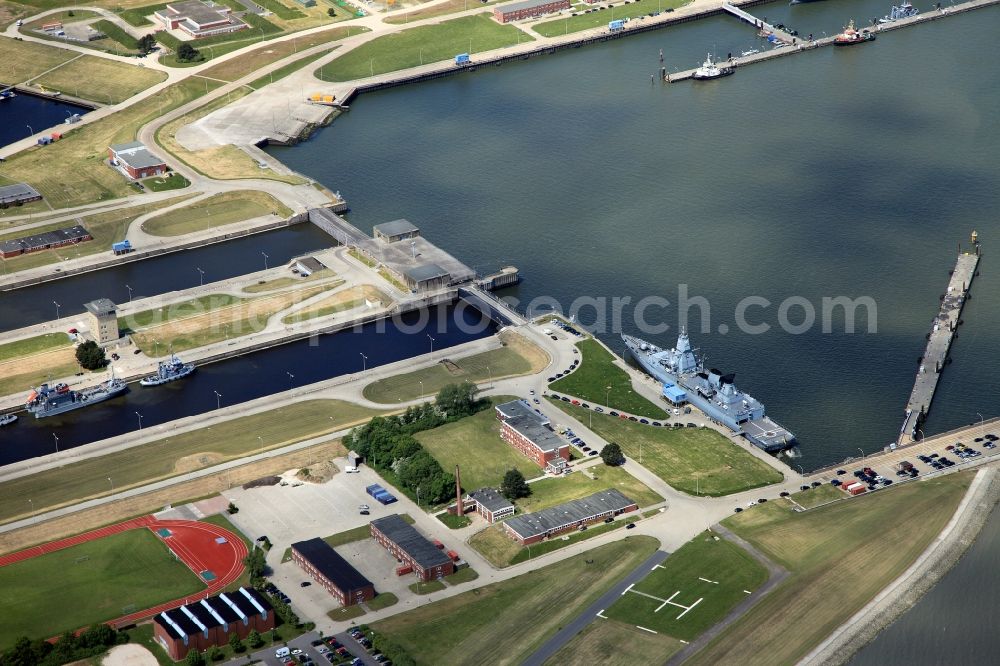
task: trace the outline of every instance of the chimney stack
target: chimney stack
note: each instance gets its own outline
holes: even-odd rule
[[[459,465],[456,465],[455,475],[456,483],[457,516],[464,516],[464,506],[462,496],[460,474],[460,470]]]

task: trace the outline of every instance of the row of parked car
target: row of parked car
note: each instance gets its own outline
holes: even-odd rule
[[[287,595],[271,582],[268,582],[265,586],[265,591],[273,597],[279,599],[286,604],[290,604],[290,599]]]

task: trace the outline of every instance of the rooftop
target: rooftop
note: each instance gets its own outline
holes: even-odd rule
[[[498,7],[501,13],[508,13],[515,12],[520,10],[529,9],[549,4],[556,0],[524,0],[520,2],[508,4]]]
[[[69,228],[55,230],[34,235],[0,242],[0,251],[9,252],[20,250],[27,251],[65,242],[68,240],[83,239],[91,236],[83,226],[77,225]]]
[[[97,315],[101,315],[113,313],[116,311],[116,305],[109,299],[105,298],[101,298],[84,304],[85,309],[92,314]]]
[[[147,149],[143,143],[136,141],[128,143],[111,145],[110,148],[115,154],[118,160],[123,162],[137,169],[152,167],[165,164],[163,160],[156,156]]]
[[[169,3],[166,7],[177,15],[187,17],[199,24],[206,24],[222,20],[224,14],[228,13],[229,8],[225,6],[217,6],[206,3],[199,0],[185,0],[181,2]]]
[[[296,264],[300,265],[311,272],[317,272],[327,267],[313,256],[308,256],[306,257],[302,257],[295,260]]]
[[[470,493],[470,497],[493,513],[506,509],[513,508],[514,505],[493,488],[485,487]]]
[[[516,431],[533,442],[542,452],[557,451],[566,444],[548,427],[549,419],[535,412],[525,400],[516,400],[496,406],[497,412],[504,416],[504,420]]]
[[[588,520],[611,511],[620,511],[636,503],[616,489],[608,489],[589,496],[535,512],[511,518],[505,524],[523,539],[543,534]]]
[[[271,610],[271,605],[260,593],[251,588],[242,587],[234,591],[224,593],[162,612],[154,618],[154,622],[164,627],[171,637],[179,639],[194,635],[211,628],[235,622],[259,614],[265,614]]]
[[[291,547],[340,590],[348,595],[356,590],[367,587],[373,584],[349,563],[326,542],[318,537],[309,540],[293,543]]]
[[[435,263],[429,263],[405,270],[405,275],[418,284],[426,281],[450,277],[450,272]]]
[[[371,521],[371,525],[400,547],[405,552],[423,569],[429,569],[450,562],[448,556],[410,525],[403,520],[399,515],[395,514]]]
[[[18,183],[5,186],[0,186],[0,202],[23,200],[33,198],[37,198],[41,196],[33,187],[25,183]]]
[[[416,232],[420,229],[406,219],[400,219],[376,225],[375,224],[374,231],[387,236],[396,236]]]

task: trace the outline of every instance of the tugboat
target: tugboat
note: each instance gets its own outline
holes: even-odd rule
[[[5,426],[14,423],[18,419],[17,415],[13,414],[5,414],[0,416],[0,426]]]
[[[25,406],[28,411],[34,414],[36,419],[59,414],[84,407],[107,400],[127,391],[128,387],[125,381],[115,377],[112,369],[112,375],[110,379],[96,386],[78,391],[70,390],[68,386],[61,384],[51,388],[46,383],[32,391],[29,395]]]
[[[171,353],[170,360],[159,362],[156,374],[145,377],[139,382],[141,386],[157,386],[171,382],[185,377],[194,372],[195,366],[189,363],[187,365]]]
[[[911,3],[906,0],[904,0],[902,4],[898,6],[892,6],[890,14],[878,20],[878,23],[885,24],[893,22],[901,19],[915,16],[919,14],[919,10],[913,7]]]
[[[858,44],[876,40],[876,35],[866,30],[861,31],[857,30],[853,19],[852,19],[841,34],[838,34],[834,39],[834,46],[844,46]]]
[[[712,58],[712,54],[710,52],[702,66],[695,70],[693,77],[696,80],[710,80],[719,78],[733,74],[735,70],[731,67],[718,67]]]

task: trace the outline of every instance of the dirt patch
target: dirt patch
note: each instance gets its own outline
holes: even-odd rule
[[[326,462],[308,467],[299,469],[295,474],[295,478],[305,482],[319,484],[325,483],[331,479],[340,471],[332,461],[326,461]]]
[[[463,373],[462,368],[458,364],[453,361],[449,359],[443,359],[441,363],[450,375],[457,376]]]
[[[102,658],[100,662],[102,666],[158,666],[157,660],[153,653],[143,646],[135,644],[127,644],[114,647]]]
[[[244,490],[259,487],[267,487],[279,484],[282,480],[280,476],[273,475],[251,480],[241,486]]]
[[[291,315],[292,317],[305,316],[313,313],[332,308],[336,311],[343,311],[364,305],[366,300],[384,308],[392,303],[392,299],[374,286],[365,284],[348,288],[317,301]]]
[[[173,485],[159,490],[113,502],[5,533],[0,534],[0,554],[18,551],[34,545],[76,534],[158,510],[169,504],[177,506],[185,503],[192,498],[203,498],[268,475],[279,474],[287,470],[313,466],[346,455],[346,449],[336,440],[266,460],[248,464],[202,478]]]
[[[518,333],[512,330],[507,330],[502,332],[498,336],[502,343],[518,353],[526,359],[531,364],[531,374],[539,372],[547,366],[551,360],[548,354],[543,350]]]
[[[6,377],[24,374],[34,374],[69,364],[75,363],[75,350],[72,346],[48,351],[23,357],[10,359],[0,362],[0,376]]]
[[[220,454],[212,452],[204,452],[185,456],[177,460],[175,464],[175,471],[178,473],[184,473],[201,469],[216,464],[223,461],[224,457]]]

